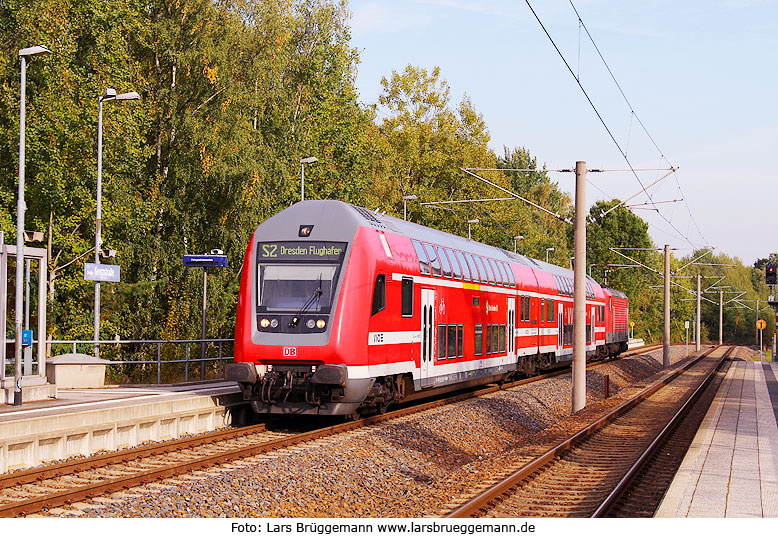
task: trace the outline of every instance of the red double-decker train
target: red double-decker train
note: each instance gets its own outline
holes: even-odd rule
[[[305,201],[291,206],[258,226],[246,250],[236,319],[235,362],[226,367],[226,379],[239,382],[243,395],[257,413],[338,415],[351,416],[384,409],[391,404],[474,385],[504,380],[571,362],[573,335],[573,271],[338,201]],[[601,358],[618,354],[627,348],[628,300],[622,292],[602,287],[587,276],[586,293],[587,356]]]

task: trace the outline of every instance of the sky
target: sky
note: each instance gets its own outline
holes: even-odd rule
[[[500,155],[504,146],[525,148],[549,169],[573,169],[576,161],[585,161],[588,168],[609,171],[587,174],[587,207],[602,199],[631,197],[668,172],[671,165],[679,169],[648,190],[659,212],[652,207],[636,207],[632,210],[650,224],[649,233],[657,246],[670,245],[683,257],[684,251],[708,245],[747,264],[778,250],[775,234],[776,173],[771,170],[778,145],[778,0],[573,0],[530,0],[530,4],[569,65],[569,70],[525,0],[350,0],[352,44],[360,52],[357,85],[362,103],[376,103],[381,92],[381,78],[410,64],[430,70],[438,65],[450,88],[453,109],[467,95],[489,128],[492,148]],[[551,177],[564,191],[574,192],[574,174],[552,172]],[[576,81],[576,76],[601,116],[602,122]],[[648,203],[649,198],[641,193],[629,203]],[[585,27],[580,27],[576,9]]]

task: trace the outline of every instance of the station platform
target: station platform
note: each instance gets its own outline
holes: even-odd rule
[[[78,455],[87,456],[100,451],[116,450],[145,443],[172,439],[188,434],[196,434],[229,426],[231,422],[230,408],[244,403],[236,383],[221,381],[207,381],[189,384],[136,387],[113,387],[83,390],[58,390],[56,399],[26,403],[19,406],[0,405],[0,475],[12,469],[33,466]]]
[[[739,361],[733,362],[673,481],[654,517],[742,518],[749,517],[778,517],[778,363]]]

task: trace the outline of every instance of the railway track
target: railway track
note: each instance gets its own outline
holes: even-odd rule
[[[22,516],[131,488],[200,469],[309,442],[324,437],[357,429],[453,403],[552,377],[565,373],[557,371],[497,386],[491,386],[407,407],[380,415],[299,433],[283,433],[270,430],[266,424],[227,430],[115,452],[14,472],[0,476],[0,517]],[[625,353],[622,358],[656,350],[657,346],[647,346]],[[591,362],[591,366],[605,362]]]
[[[445,517],[571,517],[638,516],[644,514],[650,506],[656,507],[675,471],[663,459],[652,458],[661,450],[673,447],[675,453],[683,457],[679,442],[693,434],[697,424],[692,421],[681,430],[674,431],[718,374],[732,350],[719,347],[708,351],[605,415],[581,426],[573,436],[555,446],[536,459],[514,466],[515,471],[447,513]],[[706,408],[701,402],[697,415]]]

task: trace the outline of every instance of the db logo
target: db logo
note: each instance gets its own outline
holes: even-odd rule
[[[295,347],[283,347],[283,356],[286,357],[297,357],[297,348]]]

